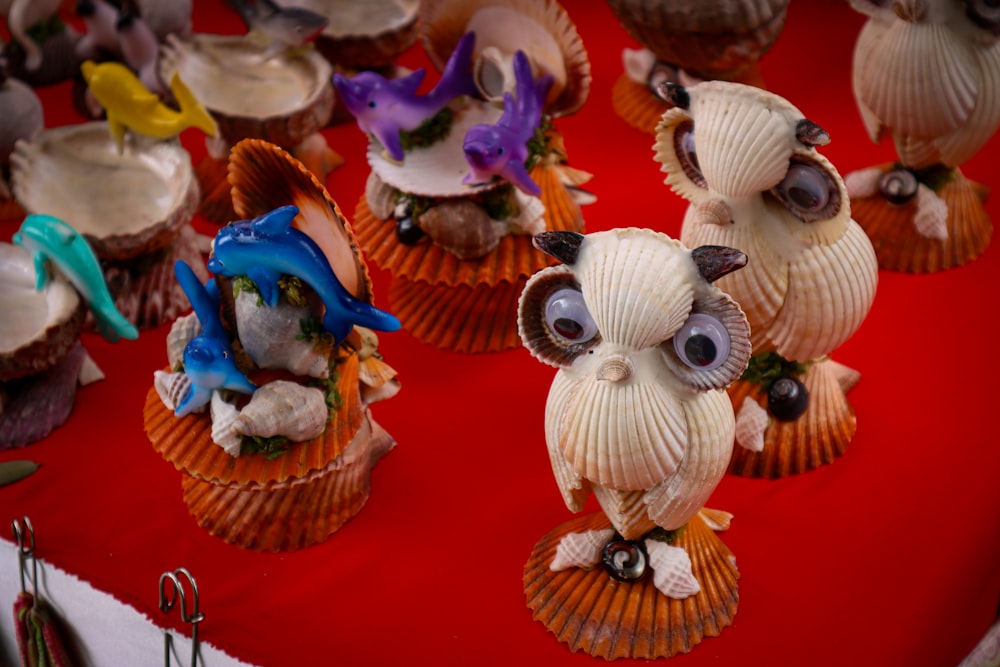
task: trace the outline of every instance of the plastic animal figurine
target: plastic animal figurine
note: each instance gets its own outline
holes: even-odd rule
[[[175,410],[175,416],[182,417],[207,404],[211,399],[213,390],[226,389],[250,395],[258,388],[236,366],[230,342],[218,314],[218,303],[185,262],[178,260],[175,264],[175,276],[190,301],[201,326],[201,333],[187,343],[183,352],[184,372],[191,383],[186,395],[179,401]]]
[[[415,130],[426,120],[432,117],[459,95],[477,95],[477,90],[471,71],[471,58],[475,43],[475,33],[465,33],[449,58],[438,84],[425,95],[417,95],[417,91],[423,80],[426,70],[422,68],[404,77],[390,80],[373,71],[366,71],[349,78],[335,72],[333,82],[340,99],[365,133],[372,135],[381,143],[390,157],[400,163],[404,158],[399,132]]]
[[[740,303],[750,322],[755,356],[751,364],[752,382],[739,382],[730,389],[738,416],[738,444],[731,469],[742,474],[773,477],[797,473],[828,463],[844,452],[856,428],[856,419],[844,393],[858,380],[858,374],[830,360],[827,356],[857,330],[873,303],[877,281],[877,263],[872,245],[860,226],[852,220],[846,189],[836,169],[814,147],[828,143],[830,136],[785,99],[755,87],[723,81],[705,81],[689,88],[667,83],[662,88],[675,107],[664,114],[658,126],[654,150],[672,190],[690,202],[679,237],[687,247],[715,244],[738,248],[751,257],[748,269],[721,279],[718,285]]]
[[[120,53],[119,39],[116,27],[119,14],[118,10],[105,0],[79,0],[76,4],[76,12],[81,18],[87,31],[76,44],[75,49],[77,56],[82,60],[98,59],[103,52],[114,54]]]
[[[145,87],[158,95],[164,94],[166,90],[161,81],[157,70],[160,45],[156,36],[151,29],[140,17],[128,12],[122,12],[115,25],[120,49],[126,63],[133,71],[137,72],[139,79]]]
[[[28,34],[30,29],[40,22],[56,14],[60,5],[60,0],[11,0],[7,16],[7,24],[11,37],[20,44],[26,53],[25,69],[29,71],[36,71],[41,67],[43,59],[42,49]]]
[[[302,7],[283,7],[271,0],[227,0],[239,13],[251,34],[260,35],[269,45],[268,58],[290,47],[300,47],[315,40],[323,31],[330,21],[327,17]]]
[[[196,127],[209,136],[215,136],[218,130],[215,122],[204,107],[200,104],[176,73],[172,77],[170,88],[180,107],[180,111],[176,111],[163,104],[155,93],[151,92],[127,66],[116,62],[95,63],[87,60],[80,67],[91,92],[106,111],[109,128],[119,152],[123,151],[125,130],[130,129],[141,134],[159,139],[165,139],[175,136],[188,127]]]
[[[221,229],[216,236],[213,253],[208,262],[208,268],[212,273],[229,277],[245,274],[255,283],[265,303],[272,307],[277,305],[280,292],[278,281],[282,275],[295,275],[316,291],[326,308],[323,318],[323,328],[332,335],[337,343],[341,342],[356,325],[382,331],[394,331],[400,328],[400,321],[393,316],[353,297],[338,280],[323,252],[308,235],[290,226],[298,211],[296,206],[283,206],[251,220],[237,221]]]
[[[869,17],[858,36],[853,59],[853,91],[865,126],[874,143],[891,134],[899,162],[866,168],[846,175],[854,216],[870,235],[882,268],[911,272],[931,272],[965,264],[983,252],[991,239],[992,226],[982,204],[985,191],[965,178],[959,167],[974,156],[1000,128],[1000,15],[994,2],[943,0],[850,0],[853,8]]]
[[[32,254],[36,278],[36,290],[44,288],[48,280],[47,264],[50,260],[60,270],[83,297],[93,314],[99,331],[109,342],[116,342],[121,338],[132,340],[138,339],[138,331],[117,309],[107,287],[99,264],[90,246],[84,238],[64,221],[49,215],[33,214],[26,217],[19,230],[13,237],[13,242]]]
[[[702,530],[700,511],[726,471],[733,447],[735,418],[724,388],[742,375],[751,354],[749,325],[738,304],[711,282],[747,264],[746,254],[730,248],[709,245],[691,250],[663,234],[644,229],[625,228],[583,235],[567,232],[545,232],[534,236],[534,246],[565,263],[536,273],[526,284],[519,303],[518,329],[524,345],[540,361],[558,368],[545,405],[545,438],[556,481],[568,508],[579,513],[592,492],[600,504],[606,519],[591,530],[556,529],[558,545],[551,560],[538,564],[554,572],[605,565],[599,572],[572,578],[584,589],[575,592],[551,574],[526,570],[525,581],[537,577],[554,583],[542,596],[566,603],[565,613],[574,614],[574,595],[610,601],[612,597],[635,601],[651,597],[684,598],[702,593],[695,607],[710,609],[707,597],[725,598],[732,582],[706,584],[706,578],[721,577],[711,566],[694,568],[682,541],[667,536],[667,531]],[[599,620],[574,617],[571,622],[600,636],[635,631],[637,627],[601,628],[616,612],[605,605],[579,604],[586,616],[592,607]],[[599,592],[619,585],[622,581],[635,585],[607,596]],[[651,577],[655,591],[644,588]],[[694,520],[699,528],[684,528]]]
[[[517,100],[509,92],[504,94],[504,113],[494,125],[484,124],[473,126],[464,137],[463,150],[471,172],[462,180],[466,185],[486,182],[498,175],[527,194],[538,197],[542,189],[531,179],[524,164],[528,156],[528,143],[533,137],[541,121],[543,105],[552,82],[552,76],[544,75],[536,82],[532,78],[530,62],[523,51],[517,51],[514,57],[513,64],[517,87]]]

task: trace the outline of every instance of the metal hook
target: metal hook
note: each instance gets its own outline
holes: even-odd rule
[[[164,572],[159,578],[159,609],[165,613],[170,611],[180,599],[180,610],[182,621],[192,625],[192,647],[190,667],[196,667],[199,646],[198,635],[198,624],[204,619],[204,615],[199,610],[199,600],[197,586],[194,578],[186,568],[179,568],[171,572]],[[164,631],[164,661],[165,667],[170,667],[170,656],[172,645],[172,636],[168,631]],[[191,613],[189,613],[183,584],[180,579],[182,574],[191,587],[192,595]],[[168,598],[167,591],[167,581],[173,584]]]
[[[37,597],[38,565],[34,554],[35,544],[35,533],[30,519],[26,516],[19,520],[15,518],[11,523],[13,533],[17,544],[21,594],[27,593],[26,576],[27,562],[30,558],[32,566],[31,583],[32,593]],[[29,542],[25,542],[25,534],[29,538]]]

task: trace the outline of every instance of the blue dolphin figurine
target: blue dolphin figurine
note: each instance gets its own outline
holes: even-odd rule
[[[109,342],[116,342],[122,338],[133,340],[138,339],[138,331],[118,310],[104,280],[103,273],[90,245],[80,234],[64,221],[53,216],[41,214],[31,214],[26,217],[18,231],[13,237],[13,242],[32,254],[36,278],[36,289],[42,290],[48,282],[47,262],[51,260],[81,294],[92,312],[99,331]]]
[[[188,392],[175,408],[175,416],[182,417],[209,402],[213,390],[227,389],[250,395],[258,388],[237,368],[229,340],[218,314],[219,303],[212,296],[209,288],[202,284],[189,265],[182,260],[178,260],[174,266],[176,278],[189,300],[202,327],[200,334],[188,342],[183,352],[184,372],[192,382]]]
[[[352,296],[340,283],[323,252],[307,234],[290,226],[298,211],[297,206],[289,205],[275,209],[252,220],[237,221],[219,230],[216,236],[213,254],[208,263],[208,269],[216,275],[228,276],[247,275],[256,285],[264,301],[271,307],[277,306],[280,291],[276,282],[284,274],[298,277],[316,291],[326,308],[323,318],[323,326],[339,344],[349,333],[355,324],[381,331],[396,331],[402,326],[396,317]]]
[[[471,57],[475,42],[475,33],[465,33],[449,58],[438,84],[424,96],[417,95],[417,90],[422,82],[426,71],[423,67],[404,77],[390,80],[375,72],[366,71],[349,78],[337,73],[333,77],[333,83],[340,98],[365,133],[375,136],[391,158],[399,162],[405,158],[399,135],[401,130],[412,131],[437,113],[459,95],[478,95],[471,71]]]
[[[486,182],[498,175],[529,195],[537,196],[541,194],[540,188],[530,177],[524,164],[528,156],[528,144],[540,122],[545,98],[552,83],[552,77],[547,75],[540,77],[537,82],[533,81],[530,64],[525,52],[518,50],[513,60],[517,97],[516,102],[509,92],[504,94],[504,112],[494,125],[484,124],[474,126],[468,130],[463,143],[463,151],[471,170],[462,181],[466,184],[474,184]]]

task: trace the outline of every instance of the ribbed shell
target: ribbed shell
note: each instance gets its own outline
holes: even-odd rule
[[[700,590],[700,586],[693,574],[691,560],[685,550],[665,543],[646,539],[645,544],[648,552],[649,564],[653,571],[654,584],[661,593],[671,598],[682,599],[697,594]]]
[[[233,425],[233,431],[240,435],[264,437],[283,436],[294,442],[306,441],[317,437],[324,431],[329,413],[323,392],[319,389],[284,380],[275,380],[260,387],[254,392],[249,402],[240,412]]]
[[[707,3],[696,0],[609,0],[609,4],[626,31],[661,60],[680,66],[703,78],[729,78],[755,62],[776,40],[784,24],[788,0],[729,0]]]
[[[239,410],[234,405],[223,400],[219,392],[214,390],[210,403],[210,413],[212,421],[212,428],[211,433],[213,442],[233,457],[239,457],[242,447],[242,439],[232,428],[239,414]]]
[[[323,33],[316,41],[316,48],[332,63],[346,69],[374,69],[391,66],[396,58],[416,41],[418,0],[386,0],[378,2],[357,3],[346,0],[292,0],[286,5],[306,8],[324,15],[331,19]]]
[[[567,115],[576,111],[583,105],[589,94],[591,79],[590,63],[582,41],[569,15],[556,0],[447,0],[421,3],[418,21],[421,41],[434,65],[441,71],[461,37],[469,30],[476,30],[475,58],[485,48],[493,46],[503,53],[512,54],[519,49],[526,51],[533,65],[541,71],[552,74],[556,82],[550,90],[545,107],[546,113],[556,116]]]
[[[576,518],[559,526],[539,541],[525,566],[523,582],[527,603],[532,615],[572,651],[581,650],[590,655],[610,660],[618,658],[654,659],[688,652],[704,638],[717,636],[732,623],[738,606],[738,572],[733,554],[699,518],[692,519],[675,544],[686,550],[691,559],[693,572],[701,587],[700,593],[683,600],[671,599],[657,592],[652,576],[632,583],[614,581],[601,567],[588,570],[577,568],[554,572],[549,567],[561,538],[568,533],[607,528],[607,521],[600,513]]]
[[[757,453],[739,446],[734,449],[729,472],[743,476],[777,478],[801,473],[831,463],[844,453],[856,430],[856,418],[839,383],[837,369],[827,362],[811,363],[802,379],[809,393],[810,405],[800,418],[790,422],[771,419],[764,436],[764,450]],[[730,387],[729,393],[735,409],[740,412],[744,401],[756,401],[762,406],[766,406],[766,395],[760,393],[759,388],[743,380]]]
[[[592,530],[576,533],[570,533],[566,535],[559,541],[555,555],[550,565],[550,570],[559,571],[575,567],[580,568],[590,568],[601,562],[603,549],[606,544],[614,535],[614,530],[609,528],[602,530]]]
[[[770,416],[766,409],[754,400],[744,400],[736,417],[735,443],[739,446],[758,453],[763,450],[765,444],[764,439],[764,433],[770,422]]]
[[[201,333],[201,325],[195,313],[191,312],[174,320],[166,337],[166,346],[168,365],[171,369],[176,368],[178,363],[182,361],[185,348],[190,341]]]
[[[154,374],[153,386],[156,393],[166,410],[172,413],[188,394],[192,385],[190,378],[183,372],[156,370]],[[196,411],[201,412],[203,408]]]

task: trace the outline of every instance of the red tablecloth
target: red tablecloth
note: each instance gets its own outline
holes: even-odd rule
[[[152,450],[142,428],[142,406],[154,370],[163,366],[165,326],[114,346],[88,333],[83,340],[108,379],[81,389],[68,425],[24,450],[1,452],[0,461],[30,457],[43,465],[32,478],[0,490],[0,518],[30,515],[38,533],[38,555],[155,618],[159,573],[185,565],[195,574],[201,593],[201,638],[246,661],[266,665],[323,664],[590,664],[593,658],[572,654],[531,617],[522,592],[522,567],[536,541],[569,516],[553,480],[543,440],[543,407],[553,372],[521,350],[467,357],[435,349],[402,332],[380,336],[383,355],[400,373],[404,389],[393,400],[373,406],[375,415],[399,444],[374,470],[371,499],[361,513],[324,544],[297,552],[265,555],[230,546],[199,529],[181,498],[180,474]],[[741,572],[739,610],[733,626],[672,661],[679,665],[957,665],[995,619],[1000,587],[1000,452],[996,424],[1000,356],[992,346],[996,341],[1000,252],[996,241],[980,259],[956,270],[919,276],[881,272],[876,302],[860,331],[833,356],[864,375],[850,396],[860,427],[844,458],[811,474],[775,481],[726,477],[709,504],[736,514],[723,539],[737,556]],[[611,109],[611,88],[621,71],[621,47],[634,46],[605,3],[566,0],[567,7],[585,41],[594,71],[590,98],[580,113],[558,120],[573,166],[592,172],[597,202],[584,210],[588,230],[642,225],[677,236],[686,203],[669,191],[652,156],[652,136],[628,127]],[[833,142],[820,150],[843,172],[893,159],[892,144],[872,145],[863,129],[850,88],[851,51],[863,18],[841,1],[797,0],[789,8],[787,26],[761,66],[768,85],[829,131]],[[346,163],[329,177],[328,188],[350,217],[367,175],[364,138],[353,124],[324,131]],[[240,32],[239,19],[221,0],[195,2],[195,29],[205,32]],[[997,188],[998,138],[963,168],[967,176]],[[44,90],[48,126],[75,121],[66,88]],[[378,304],[385,306],[390,277],[374,268]],[[205,154],[200,135],[183,135],[195,159]],[[418,45],[402,58],[409,67],[428,63]],[[994,221],[1000,219],[1000,197],[987,202]],[[8,240],[16,226],[5,225],[0,238]]]

